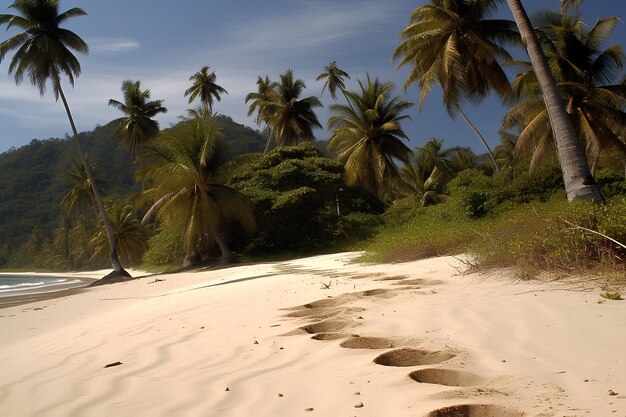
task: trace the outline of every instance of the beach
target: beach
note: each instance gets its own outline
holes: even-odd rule
[[[626,416],[626,302],[600,299],[600,289],[567,280],[556,282],[518,281],[504,271],[485,274],[467,273],[462,257],[442,257],[396,264],[364,264],[353,261],[358,253],[340,253],[281,262],[238,266],[218,270],[154,276],[0,309],[0,414],[14,417],[179,416],[335,416],[499,417]]]

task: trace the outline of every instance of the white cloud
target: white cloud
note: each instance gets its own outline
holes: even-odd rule
[[[92,38],[87,42],[90,46],[90,51],[94,53],[103,52],[109,53],[124,52],[135,50],[139,48],[141,44],[137,41],[131,39],[123,38]]]
[[[376,25],[384,21],[391,12],[391,8],[385,2],[361,4],[355,7],[353,3],[347,4],[323,5],[309,4],[297,9],[290,9],[290,13],[278,14],[271,18],[265,18],[261,20],[245,20],[233,26],[233,34],[238,40],[240,51],[259,52],[263,53],[288,49],[298,49],[324,46],[339,41],[356,36],[363,30],[376,30]]]

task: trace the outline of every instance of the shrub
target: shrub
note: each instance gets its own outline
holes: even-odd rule
[[[163,266],[180,266],[186,254],[184,250],[180,231],[162,226],[160,230],[148,240],[148,249],[143,258],[142,262],[152,265]]]

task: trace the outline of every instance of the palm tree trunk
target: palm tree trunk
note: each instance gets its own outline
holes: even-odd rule
[[[603,198],[592,176],[583,150],[578,139],[574,128],[566,112],[554,78],[549,69],[548,64],[538,39],[531,25],[527,14],[520,0],[507,0],[525,45],[544,98],[557,148],[557,153],[561,165],[567,197],[571,201],[578,198],[602,203]]]
[[[468,118],[462,110],[460,106],[456,109],[466,122],[479,138],[483,145],[485,147],[494,167],[496,173],[500,173],[500,170],[496,160],[489,146],[483,136]]]
[[[266,154],[269,150],[271,139],[271,135],[272,131],[270,126],[268,124],[267,128],[268,132],[268,136],[266,144],[266,146],[263,153]]]
[[[115,241],[113,235],[113,229],[107,216],[104,204],[95,181],[95,177],[88,162],[80,144],[79,137],[68,103],[61,86],[57,80],[57,87],[68,117],[72,130],[74,138],[81,160],[83,164],[93,192],[95,201],[98,207],[107,235],[111,250],[110,255],[110,259],[113,270],[117,273],[125,274],[130,276],[123,268],[117,256]]]
[[[235,258],[234,254],[232,252],[222,237],[219,233],[216,233],[214,237],[216,242],[218,245],[220,249],[222,255],[221,258],[222,263],[230,263],[234,262]]]

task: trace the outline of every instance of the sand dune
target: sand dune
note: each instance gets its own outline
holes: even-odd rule
[[[243,266],[210,272],[169,275],[98,288],[64,298],[51,299],[0,310],[0,415],[13,417],[178,416],[362,416],[473,417],[626,416],[626,302],[598,302],[598,291],[569,290],[572,285],[514,282],[501,276],[459,275],[460,262],[451,256],[395,265],[366,265],[349,263],[355,254],[334,254],[273,264]]]

